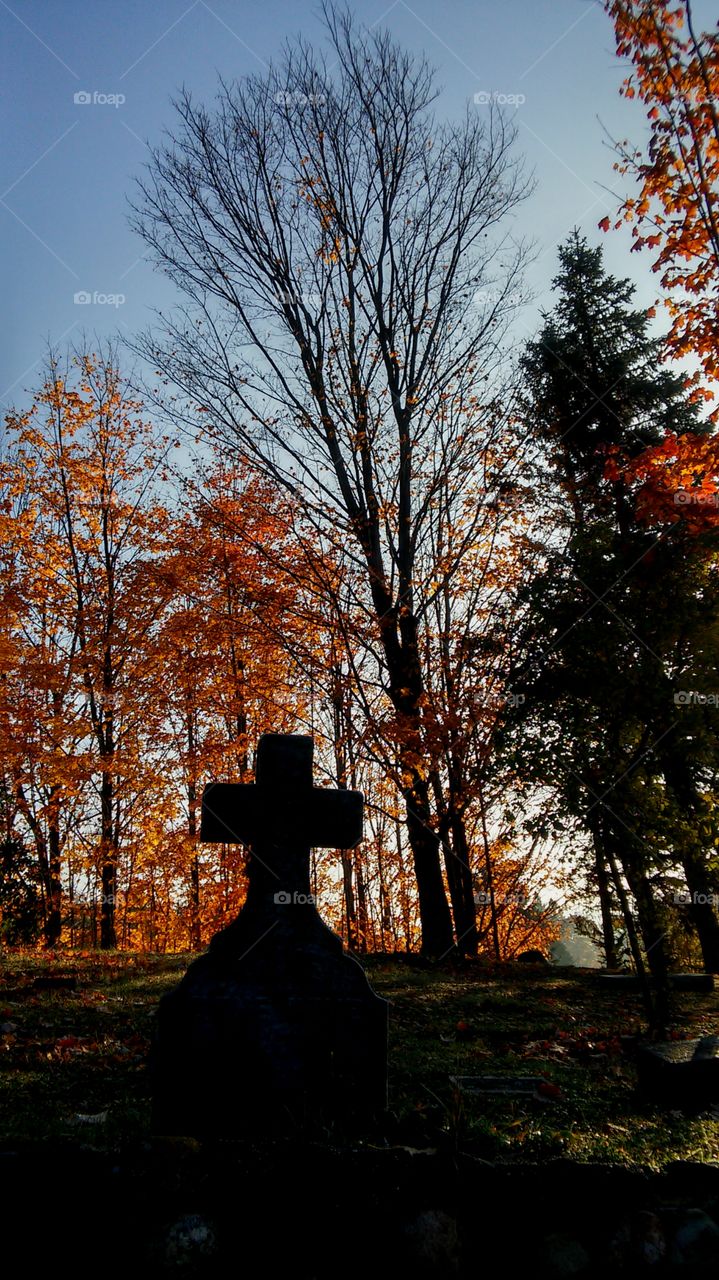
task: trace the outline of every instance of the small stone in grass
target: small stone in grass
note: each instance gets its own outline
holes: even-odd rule
[[[73,1117],[71,1123],[75,1125],[92,1126],[96,1126],[106,1123],[108,1116],[108,1111],[106,1110],[98,1113],[92,1114],[77,1113]]]

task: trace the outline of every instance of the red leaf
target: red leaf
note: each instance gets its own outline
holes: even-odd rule
[[[537,1092],[542,1096],[552,1100],[556,1100],[560,1099],[562,1095],[561,1090],[557,1085],[549,1081],[543,1081],[537,1085]]]

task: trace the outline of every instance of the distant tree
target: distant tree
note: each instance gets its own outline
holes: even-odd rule
[[[324,7],[331,61],[299,41],[265,77],[222,86],[212,113],[183,93],[177,105],[179,132],[154,154],[139,204],[137,228],[190,303],[168,324],[166,343],[150,338],[142,349],[181,394],[171,402],[178,419],[195,431],[199,421],[282,484],[336,551],[349,554],[357,571],[357,605],[371,622],[379,682],[391,707],[406,828],[414,862],[425,953],[442,956],[453,947],[452,921],[443,878],[431,775],[435,763],[425,731],[426,678],[422,636],[433,597],[457,574],[487,512],[479,508],[449,558],[435,540],[445,487],[502,467],[493,451],[510,409],[498,378],[502,336],[514,305],[524,253],[505,231],[507,220],[529,189],[513,152],[515,130],[493,104],[455,125],[437,123],[432,110],[438,91],[429,64],[402,51],[385,32],[361,32],[349,15]]]

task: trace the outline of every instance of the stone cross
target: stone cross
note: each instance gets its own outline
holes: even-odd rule
[[[208,784],[202,798],[201,841],[249,844],[247,899],[236,920],[214,937],[207,953],[193,963],[178,987],[160,1002],[151,1062],[153,1081],[153,1127],[156,1132],[211,1137],[251,1135],[340,1134],[374,1123],[386,1108],[387,1004],[372,992],[360,964],[344,952],[341,940],[320,920],[310,889],[309,868],[311,847],[352,848],[362,837],[363,798],[360,793],[312,786],[312,738],[271,734],[259,739],[255,784]]]
[[[313,741],[311,737],[269,734],[259,739],[254,784],[209,783],[203,792],[200,840],[207,842],[238,842],[251,846],[248,901],[258,899],[270,890],[277,905],[296,905],[298,895],[309,899],[309,848],[327,847],[343,850],[353,848],[361,841],[363,832],[363,798],[360,792],[314,788],[312,780]]]

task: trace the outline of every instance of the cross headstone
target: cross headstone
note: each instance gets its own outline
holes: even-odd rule
[[[363,797],[360,793],[312,786],[313,741],[308,736],[264,735],[258,745],[254,784],[208,784],[202,797],[201,840],[212,842],[239,842],[250,846],[247,899],[236,920],[214,937],[207,952],[191,965],[179,986],[160,1002],[152,1058],[154,1131],[199,1136],[276,1135],[353,1126],[380,1115],[386,1106],[387,1004],[371,990],[361,965],[343,950],[341,939],[322,923],[310,890],[311,847],[353,848],[362,838]]]

